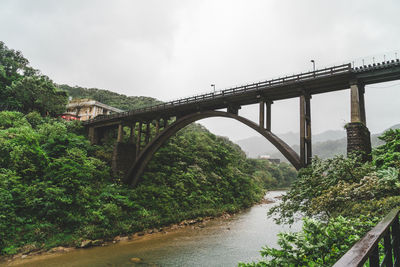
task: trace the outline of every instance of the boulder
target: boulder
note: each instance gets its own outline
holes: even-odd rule
[[[58,252],[65,252],[66,250],[66,248],[61,246],[57,246],[59,247],[55,247],[49,250],[49,252],[53,253]]]
[[[80,248],[86,248],[91,246],[92,244],[92,240],[83,240],[80,245]]]
[[[172,230],[178,229],[180,227],[176,224],[173,225],[169,228]]]
[[[92,242],[92,246],[99,246],[103,244],[105,242],[103,240],[99,239],[97,240],[93,240]]]
[[[198,221],[194,220],[190,220],[186,222],[188,223],[186,224],[190,225],[194,224]]]
[[[19,252],[23,254],[27,254],[31,252],[39,250],[36,246],[37,245],[31,244],[26,244],[28,245],[24,245],[21,249],[20,247]]]
[[[122,241],[126,241],[129,240],[129,237],[127,236],[116,236],[114,239],[114,241],[118,242]]]
[[[129,260],[134,263],[138,263],[142,261],[142,259],[138,257],[133,257]]]

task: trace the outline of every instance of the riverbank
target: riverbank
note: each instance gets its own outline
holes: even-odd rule
[[[232,215],[224,214],[218,217],[207,218],[202,222],[194,223],[190,220],[185,221],[165,227],[162,232],[144,233],[137,233],[120,239],[114,243],[114,239],[106,245],[85,249],[59,249],[42,253],[38,255],[30,255],[23,258],[19,258],[0,264],[2,266],[78,266],[103,266],[107,264],[118,266],[132,266],[132,260],[142,259],[141,266],[195,266],[201,263],[208,263],[212,266],[216,261],[225,259],[219,255],[225,253],[230,256],[233,248],[238,250],[232,254],[235,258],[228,257],[234,266],[239,261],[255,260],[258,255],[259,246],[267,241],[274,241],[278,232],[282,230],[282,226],[274,225],[271,219],[266,217],[266,212],[283,192],[268,192],[267,199],[256,205]]]
[[[155,237],[166,234],[175,232],[187,227],[194,229],[199,228],[204,228],[210,221],[216,219],[225,220],[230,218],[237,213],[224,213],[218,216],[209,216],[202,218],[186,220],[181,221],[180,223],[172,224],[168,226],[158,228],[148,229],[128,235],[120,236],[116,236],[111,239],[83,240],[79,246],[69,247],[59,246],[46,250],[42,249],[29,251],[30,247],[26,247],[27,251],[10,256],[6,256],[0,257],[0,264],[7,264],[7,266],[12,266],[21,264],[31,260],[48,258],[56,256],[76,250],[100,246],[102,247],[120,243],[128,242],[134,240],[140,240],[148,238],[151,236]],[[261,201],[255,205],[265,203]]]
[[[178,223],[169,225],[164,227],[148,229],[128,235],[122,236],[117,236],[111,239],[103,240],[82,240],[80,246],[70,247],[66,247],[60,246],[52,248],[48,250],[36,250],[18,254],[7,257],[2,257],[0,260],[0,265],[9,266],[16,266],[33,262],[52,258],[78,250],[84,251],[85,249],[93,247],[102,247],[139,241],[144,241],[159,238],[164,235],[172,235],[186,229],[191,230],[200,230],[206,228],[209,223],[214,221],[223,222],[223,223],[228,221],[233,217],[249,209],[244,209],[235,213],[230,213],[224,212],[216,216],[210,216],[194,219],[184,220]],[[279,197],[270,198],[265,195],[260,201],[253,206],[269,204],[274,203]]]

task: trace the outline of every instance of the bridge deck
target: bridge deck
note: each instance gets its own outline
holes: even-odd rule
[[[323,69],[312,72],[303,73],[246,85],[181,99],[156,105],[106,116],[98,117],[85,122],[84,125],[99,126],[112,125],[120,122],[149,121],[159,118],[168,118],[198,111],[216,110],[224,108],[253,104],[263,101],[273,101],[292,98],[305,94],[310,94],[310,95],[348,89],[350,81],[357,81],[366,85],[376,83],[389,81],[400,79],[400,62],[399,59],[371,65],[352,68],[350,64],[346,64]]]

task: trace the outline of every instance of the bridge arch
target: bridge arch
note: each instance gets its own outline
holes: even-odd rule
[[[166,141],[180,130],[193,122],[203,119],[213,117],[222,117],[234,119],[244,124],[257,131],[273,144],[289,161],[296,169],[300,169],[302,167],[299,155],[288,145],[278,137],[271,132],[261,127],[255,123],[245,118],[232,113],[220,111],[206,111],[202,112],[198,112],[186,115],[178,119],[173,123],[167,127],[158,135],[147,144],[137,157],[133,165],[129,170],[126,176],[125,181],[132,186],[136,186],[147,165],[153,156]]]

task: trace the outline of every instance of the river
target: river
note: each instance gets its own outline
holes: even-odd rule
[[[238,262],[249,262],[261,259],[259,251],[264,245],[276,246],[277,232],[298,230],[301,223],[295,224],[292,228],[275,224],[272,218],[268,218],[266,213],[275,203],[256,205],[227,219],[214,219],[207,223],[204,228],[194,227],[188,227],[169,232],[165,234],[159,233],[145,236],[139,239],[126,242],[122,242],[109,246],[75,250],[64,254],[45,256],[40,256],[12,263],[16,266],[27,266],[38,267],[55,266],[59,267],[66,266],[193,266],[237,266]],[[272,191],[267,193],[266,198],[278,201],[277,197],[281,196],[285,191]],[[142,258],[142,263],[132,263],[130,259],[134,257]]]

